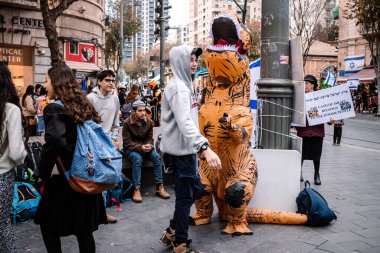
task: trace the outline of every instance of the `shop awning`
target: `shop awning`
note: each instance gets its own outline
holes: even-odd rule
[[[101,70],[101,68],[95,64],[89,63],[84,63],[76,62],[66,61],[67,66],[78,71],[82,71],[87,72],[97,71]]]
[[[360,71],[356,73],[351,74],[346,76],[346,78],[339,79],[336,81],[341,82],[346,82],[348,78],[349,79],[359,79],[359,82],[364,83],[368,82],[372,82],[376,77],[376,75],[374,69],[375,68],[366,68],[368,69],[363,69]]]

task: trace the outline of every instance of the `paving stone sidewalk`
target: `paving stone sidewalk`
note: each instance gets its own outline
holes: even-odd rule
[[[376,253],[380,252],[380,120],[370,118],[361,114],[359,118],[347,120],[343,130],[342,146],[332,146],[332,127],[326,126],[326,135],[321,163],[321,186],[313,186],[325,197],[329,204],[337,213],[338,220],[330,225],[322,228],[316,228],[301,226],[271,225],[251,224],[250,228],[254,230],[254,235],[235,237],[220,234],[226,223],[218,220],[215,213],[211,225],[190,227],[190,237],[197,249],[210,253],[259,252],[289,253],[312,252],[349,252]],[[106,210],[119,219],[117,224],[101,226],[99,230],[94,233],[96,240],[97,252],[104,253],[128,252],[145,253],[156,252],[167,253],[172,251],[159,244],[158,240],[168,223],[174,209],[174,199],[173,190],[168,188],[173,197],[169,200],[162,200],[155,196],[153,188],[144,188],[143,193],[144,203],[138,204],[128,201],[122,204],[120,212],[116,212],[114,207]],[[15,226],[16,239],[18,252],[46,252],[44,247],[39,228],[31,222],[26,224],[19,224]],[[62,239],[63,252],[78,252],[76,237],[71,236]],[[305,179],[312,180],[313,175],[312,162],[306,160],[303,169]]]

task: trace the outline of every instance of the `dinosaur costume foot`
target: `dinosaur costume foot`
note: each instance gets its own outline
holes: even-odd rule
[[[254,233],[243,223],[229,223],[226,228],[222,231],[222,234],[230,234],[234,236],[247,235],[251,235]]]
[[[189,217],[189,225],[195,226],[200,225],[204,225],[209,224],[211,223],[211,219],[210,218],[206,218],[196,215],[194,215]]]

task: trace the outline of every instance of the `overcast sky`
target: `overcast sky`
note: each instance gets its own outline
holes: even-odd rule
[[[185,23],[188,19],[189,13],[189,0],[169,0],[169,5],[171,5],[173,9],[170,9],[169,14],[171,17],[169,21],[169,25],[173,27],[176,27],[180,25]],[[175,30],[170,30],[170,35],[175,34]]]

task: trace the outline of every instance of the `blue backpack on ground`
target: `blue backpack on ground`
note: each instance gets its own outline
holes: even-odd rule
[[[336,221],[337,217],[333,211],[329,208],[327,203],[325,199],[316,191],[310,187],[310,183],[306,179],[305,184],[305,188],[301,191],[296,199],[298,209],[297,213],[307,214],[308,219],[305,225],[312,226],[322,226],[326,225],[334,219],[335,219]]]
[[[12,205],[12,211],[11,216],[12,220],[12,224],[16,224],[16,222],[23,222],[28,221],[34,217],[41,197],[37,190],[30,184],[25,182],[15,182],[14,189],[14,195]]]
[[[64,173],[70,185],[75,191],[87,194],[95,194],[100,193],[109,189],[115,188],[116,184],[121,180],[122,160],[122,155],[114,145],[113,142],[109,136],[100,125],[91,120],[87,120],[82,124],[77,124],[77,139],[72,164],[69,170],[65,169],[60,157],[57,158],[58,162]],[[63,106],[62,102],[58,100],[54,102]]]
[[[115,188],[113,189],[108,190],[106,196],[106,206],[109,207],[113,205],[116,205],[119,210],[120,206],[120,203],[122,203],[127,200],[131,200],[133,193],[133,184],[131,180],[127,177],[122,174],[121,177],[123,178],[117,184]]]

